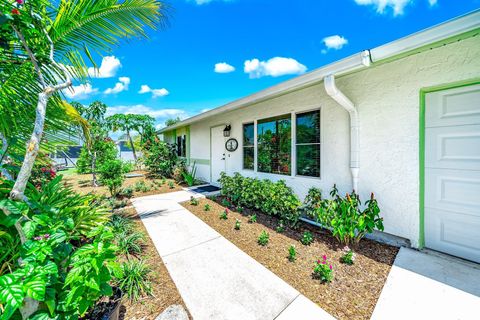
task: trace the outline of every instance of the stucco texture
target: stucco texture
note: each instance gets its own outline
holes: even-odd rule
[[[379,202],[384,220],[385,232],[409,239],[414,247],[418,246],[419,232],[419,93],[422,88],[480,77],[480,37],[474,37],[383,64],[375,65],[358,72],[337,78],[337,86],[358,106],[360,121],[360,153],[359,192],[362,200],[367,200],[373,191]],[[300,197],[304,197],[309,188],[313,186],[321,189],[326,196],[335,182],[342,193],[351,191],[351,177],[349,167],[349,114],[327,95],[322,82],[318,84],[253,105],[248,106],[195,123],[190,125],[191,143],[191,157],[197,159],[210,159],[210,127],[230,123],[232,128],[231,136],[239,141],[239,150],[227,155],[226,170],[229,175],[239,171],[242,175],[265,177],[273,180],[284,179]],[[321,113],[321,179],[255,173],[242,169],[242,123],[282,114],[309,110],[320,107]],[[198,165],[198,176],[210,181],[210,165]]]

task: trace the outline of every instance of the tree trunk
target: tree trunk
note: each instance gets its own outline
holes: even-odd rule
[[[92,176],[92,186],[94,187],[98,187],[98,184],[96,176],[96,152],[95,150],[92,154],[92,162],[91,166]]]
[[[30,139],[27,145],[25,157],[14,186],[10,194],[10,199],[18,201],[23,200],[27,183],[30,177],[39,148],[44,129],[45,116],[46,112],[46,108],[49,96],[48,90],[44,90],[43,92],[39,93],[36,111],[35,125]]]
[[[137,162],[137,158],[134,145],[133,142],[133,141],[130,135],[129,130],[127,130],[127,136],[129,140],[132,150],[135,163]]]
[[[1,166],[5,163],[8,158],[7,156],[8,146],[8,142],[5,136],[1,133],[0,134],[0,139],[2,142],[2,154],[0,155],[1,163],[0,161],[0,166]],[[7,169],[2,167],[0,171],[1,174],[8,180],[9,180],[13,181],[13,177],[10,174]]]

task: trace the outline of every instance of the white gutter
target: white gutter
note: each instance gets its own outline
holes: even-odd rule
[[[330,74],[324,78],[324,86],[328,95],[345,109],[349,113],[350,121],[350,167],[352,178],[352,188],[358,193],[358,181],[360,164],[359,159],[359,121],[358,112],[353,102],[336,87],[334,74]],[[370,55],[368,51],[364,51],[362,54],[363,59],[362,64],[366,67],[370,66]]]

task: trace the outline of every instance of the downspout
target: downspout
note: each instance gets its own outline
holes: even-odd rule
[[[359,159],[359,120],[358,111],[353,102],[336,87],[334,73],[324,77],[324,86],[328,95],[345,109],[349,113],[350,121],[350,167],[352,178],[352,186],[354,191],[358,193],[358,185],[360,164]],[[362,59],[361,63],[367,68],[370,64],[370,55],[369,51],[362,51]]]

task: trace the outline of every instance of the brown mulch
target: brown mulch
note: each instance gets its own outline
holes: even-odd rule
[[[161,181],[161,179],[152,179],[146,176],[147,172],[143,171],[134,171],[130,173],[144,174],[144,176],[138,177],[126,178],[122,186],[124,188],[131,186],[140,181],[144,181],[146,185],[151,187],[151,190],[147,192],[141,192],[134,191],[133,197],[145,196],[170,192],[181,191],[183,187],[171,179],[166,179],[164,184],[160,186],[155,186],[152,181]],[[64,175],[64,181],[75,191],[82,194],[92,193],[102,195],[111,196],[106,186],[93,187],[91,184],[92,178],[92,174],[74,174],[72,175]],[[170,180],[174,182],[174,188],[171,190],[168,184]],[[62,174],[61,170],[58,174]]]
[[[146,242],[141,257],[148,264],[151,269],[151,277],[153,292],[153,296],[145,297],[136,302],[132,302],[127,299],[123,301],[121,309],[121,315],[120,319],[127,320],[147,320],[154,319],[168,307],[174,304],[182,305],[188,313],[188,310],[175,284],[171,278],[164,264],[146,230],[143,224],[139,218],[134,208],[127,208],[118,212],[123,215],[131,217],[134,221],[138,230],[146,234]],[[189,313],[190,320],[192,318]]]
[[[230,210],[227,221],[219,219],[220,214],[225,208],[218,203],[208,199],[202,199],[197,207],[187,202],[181,204],[226,238],[328,312],[339,319],[370,319],[372,313],[399,248],[365,239],[361,240],[356,251],[356,260],[354,265],[350,266],[340,262],[342,246],[333,238],[329,232],[303,223],[295,230],[288,228],[281,234],[275,231],[279,219],[257,212],[257,223],[249,224],[247,214],[252,213],[247,210],[242,214]],[[333,266],[335,279],[330,283],[323,283],[312,277],[314,261],[321,259],[324,254],[328,256],[328,260]],[[315,241],[309,246],[303,245],[299,240],[305,230],[309,230],[314,235]],[[258,245],[257,240],[262,230],[268,231],[270,238],[268,245],[264,247]],[[287,258],[289,245],[295,245],[297,252],[297,260],[291,263]],[[235,230],[234,226],[236,219],[241,220],[241,230]],[[207,202],[211,205],[211,211],[204,211],[204,206]]]

